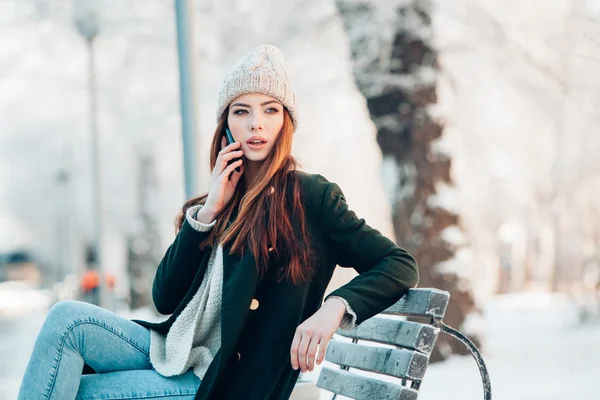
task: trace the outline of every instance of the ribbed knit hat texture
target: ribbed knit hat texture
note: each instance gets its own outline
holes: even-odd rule
[[[219,122],[225,109],[234,99],[243,94],[250,93],[262,93],[273,97],[280,101],[288,110],[296,129],[297,123],[295,94],[292,89],[290,80],[284,67],[284,56],[282,51],[275,46],[263,44],[251,52],[243,56],[226,74],[219,97],[219,104],[217,112],[217,122]]]

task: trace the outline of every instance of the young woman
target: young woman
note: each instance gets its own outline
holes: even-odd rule
[[[279,49],[264,44],[241,59],[227,75],[220,95],[216,129],[211,146],[211,179],[208,193],[185,203],[177,222],[178,234],[159,264],[153,284],[153,298],[157,311],[170,317],[163,323],[127,320],[101,308],[81,302],[65,301],[56,304],[50,311],[37,340],[21,388],[19,399],[212,399],[277,400],[289,398],[300,371],[310,371],[323,360],[329,340],[338,328],[350,329],[390,306],[419,281],[416,263],[409,254],[356,216],[348,207],[340,187],[321,176],[298,171],[290,150],[297,122],[295,100]],[[360,275],[322,299],[336,265],[354,268]],[[224,136],[227,127],[237,141],[228,145]],[[81,374],[84,369],[95,373]]]

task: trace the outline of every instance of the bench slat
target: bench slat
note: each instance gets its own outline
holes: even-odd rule
[[[450,296],[449,292],[436,289],[415,288],[410,290],[397,302],[386,310],[382,312],[383,314],[402,315],[420,317],[428,317],[438,320],[442,319],[446,311]]]
[[[390,382],[386,382],[358,375],[342,370],[334,370],[327,368],[323,368],[319,376],[317,387],[348,397],[358,400],[379,400],[383,399],[396,400],[417,400],[417,392],[413,389],[401,386]]]
[[[335,332],[342,336],[362,340],[366,340],[398,346],[419,351],[426,354],[430,354],[436,342],[439,329],[432,326],[415,322],[376,317],[372,317],[356,327],[352,330],[345,330],[339,329]]]
[[[385,374],[391,376],[413,380],[422,380],[428,363],[428,357],[421,353],[409,350],[367,346],[363,345],[338,341],[331,341],[327,347],[326,360],[340,365],[357,368],[368,371]]]

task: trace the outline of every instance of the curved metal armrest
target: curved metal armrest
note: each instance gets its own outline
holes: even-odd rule
[[[491,400],[491,384],[487,368],[479,351],[469,338],[459,331],[446,325],[440,320],[436,325],[445,333],[457,339],[465,345],[470,351],[478,366],[482,379],[485,400]]]

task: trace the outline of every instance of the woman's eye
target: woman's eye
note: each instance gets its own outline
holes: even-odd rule
[[[235,110],[234,113],[236,115],[241,115],[243,113],[247,113],[247,110],[239,109],[240,110]]]
[[[272,113],[277,113],[279,110],[276,108],[270,108],[266,110],[267,112]]]

